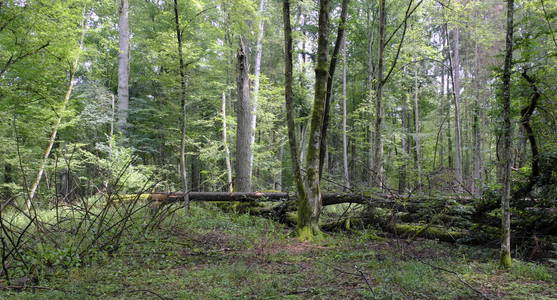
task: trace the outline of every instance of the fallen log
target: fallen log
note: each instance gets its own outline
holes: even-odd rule
[[[253,192],[249,193],[237,192],[187,192],[190,201],[224,202],[240,202],[263,201],[285,201],[289,200],[289,194],[281,192]],[[182,201],[186,195],[186,193],[180,192],[171,192],[169,193],[151,193],[149,196],[150,200],[159,201],[164,201],[173,202]]]
[[[386,194],[352,194],[324,193],[322,196],[322,204],[325,206],[345,203],[364,204],[376,203],[393,204],[401,202],[419,203],[422,202],[443,200],[444,201],[451,200],[468,202],[471,198],[453,196],[445,198]],[[247,193],[243,192],[189,192],[189,201],[211,201],[209,202],[219,201],[243,202],[248,201],[272,201],[270,202],[281,201],[296,200],[296,196],[285,192],[251,192]],[[167,198],[167,201],[182,201],[187,193],[179,192],[156,192],[149,194],[154,198],[158,199]]]
[[[252,192],[248,193],[244,192],[187,192],[190,201],[225,202],[249,202],[253,201],[270,202],[288,201],[295,202],[297,196],[282,192]],[[397,201],[378,195],[376,196],[370,196],[351,194],[326,193],[322,195],[322,202],[323,206],[333,205],[346,203],[361,204],[370,204],[375,203],[386,204],[396,204]],[[175,202],[182,201],[187,193],[179,192],[156,192],[147,195],[149,200]]]

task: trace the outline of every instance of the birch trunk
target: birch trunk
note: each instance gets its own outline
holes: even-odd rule
[[[129,105],[129,42],[130,38],[128,17],[129,5],[129,0],[120,0],[119,11],[119,48],[118,71],[118,120],[117,127],[120,132],[125,132],[126,130]]]
[[[232,170],[230,158],[230,152],[228,144],[227,131],[227,125],[226,102],[226,92],[222,92],[222,107],[221,105],[222,112],[222,117],[223,129],[222,135],[223,143],[225,154],[225,160],[227,176],[227,188],[229,192],[233,192],[232,181]]]
[[[367,78],[366,82],[367,100],[369,103],[369,107],[371,108],[373,101],[373,81],[375,72],[373,62],[373,43],[374,39],[373,34],[373,30],[371,18],[372,16],[372,7],[369,7],[367,11],[367,64]],[[373,124],[369,123],[368,136],[369,150],[367,158],[367,167],[369,171],[373,170]],[[369,176],[367,177],[371,179],[373,177]]]
[[[259,9],[258,33],[255,47],[256,49],[254,67],[254,74],[252,92],[251,132],[251,136],[249,148],[253,149],[255,142],[255,138],[257,118],[257,111],[259,92],[260,85],[261,63],[263,48],[262,46],[264,34],[264,25],[263,15],[265,11],[266,7],[266,0],[260,0]],[[253,169],[253,151],[250,151],[251,154],[249,158],[250,169]]]
[[[342,88],[343,97],[342,98],[342,107],[343,111],[342,120],[342,127],[343,149],[343,170],[345,186],[350,189],[350,181],[348,165],[348,150],[347,127],[347,70],[348,58],[346,46],[346,40],[344,40],[343,45],[343,50],[344,58],[343,65]]]

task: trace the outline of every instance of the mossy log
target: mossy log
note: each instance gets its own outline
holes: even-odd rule
[[[432,217],[436,218],[434,225],[439,222],[466,229],[471,229],[475,225],[499,226],[499,219],[497,215],[497,210],[490,210],[493,203],[488,200],[476,200],[469,198],[450,195],[446,198],[436,197],[412,197],[408,195],[366,194],[352,194],[326,193],[322,196],[322,205],[326,206],[349,203],[362,205],[368,208],[380,208],[387,209],[388,215],[399,214],[396,219],[405,223],[430,223]],[[273,191],[266,192],[240,193],[218,192],[188,192],[189,199],[194,202],[203,201],[218,203],[225,208],[231,206],[236,209],[241,207],[241,211],[274,219],[282,223],[295,224],[294,218],[297,207],[295,195]],[[513,213],[513,230],[515,231],[553,235],[557,227],[557,212],[555,208],[543,208],[535,207],[524,209],[514,207],[519,210]],[[185,194],[178,192],[174,193],[153,193],[140,195],[140,199],[152,201],[169,203],[183,201]],[[346,220],[341,220],[339,224],[323,224],[325,229],[345,226]],[[138,195],[132,195],[118,196],[119,199],[138,199]],[[385,226],[386,231],[407,231],[408,228],[389,228]],[[356,228],[360,222],[356,219],[350,219],[351,225]],[[452,236],[440,238],[446,240],[452,239]],[[524,200],[521,206],[532,200]],[[431,229],[430,231],[422,234],[431,234]],[[372,218],[370,222],[377,222]]]

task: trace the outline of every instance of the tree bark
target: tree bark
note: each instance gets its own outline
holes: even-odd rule
[[[384,61],[385,39],[386,14],[385,9],[385,0],[379,0],[379,31],[378,54],[378,62],[376,72],[376,77],[377,85],[376,89],[375,122],[375,129],[373,143],[374,150],[373,153],[373,167],[371,176],[372,180],[372,187],[382,188],[383,180],[383,141],[382,137],[384,125],[383,123],[384,113],[383,99],[384,75]]]
[[[446,88],[446,93],[445,93],[447,101],[446,103],[447,115],[447,133],[446,131],[447,139],[447,148],[448,168],[453,168],[454,166],[452,137],[451,130],[451,119],[450,115],[451,107],[451,100],[453,92],[453,66],[451,56],[449,32],[447,23],[445,23],[443,33],[444,31],[444,53],[445,61],[448,61],[449,66],[449,70],[447,71]]]
[[[407,163],[409,151],[409,143],[410,145],[409,136],[410,128],[409,124],[409,120],[407,110],[407,104],[409,96],[407,93],[407,98],[403,98],[402,102],[401,121],[404,132],[401,136],[401,148],[403,156],[403,161],[399,169],[399,183],[398,188],[400,194],[405,193],[407,188]],[[405,70],[406,74],[406,67]]]
[[[227,131],[227,125],[226,102],[226,92],[223,91],[222,96],[222,107],[221,105],[222,113],[222,124],[223,122],[222,135],[223,144],[225,155],[225,161],[227,176],[227,188],[229,192],[233,192],[232,179],[232,170],[230,158],[230,152],[228,144]]]
[[[289,0],[283,0],[283,14],[285,58],[285,102],[287,118],[287,122],[290,153],[297,195],[297,203],[300,219],[306,218],[307,206],[307,196],[303,177],[302,179],[298,148],[298,141],[296,135],[296,130],[293,97],[293,46],[292,31],[290,17],[290,4]],[[298,230],[299,234],[302,233],[302,222],[298,222]]]
[[[253,109],[250,94],[249,63],[248,48],[247,41],[242,37],[239,38],[239,47],[237,53],[237,68],[238,72],[237,85],[238,96],[237,113],[237,126],[236,149],[236,179],[235,190],[241,192],[251,192],[252,161],[253,155],[251,144],[253,134],[252,129]]]
[[[174,0],[174,17],[179,61],[180,87],[181,120],[181,132],[180,155],[180,159],[179,166],[183,192],[187,195],[188,189],[186,154],[186,144],[187,140],[186,123],[187,118],[186,95],[187,82],[186,81],[186,69],[183,52],[183,40],[179,17],[179,13],[178,0]],[[188,198],[186,198],[185,207],[188,207],[189,203]]]
[[[120,132],[125,133],[126,131],[129,103],[129,45],[130,37],[128,17],[129,7],[129,0],[120,0],[119,11],[119,47],[118,70],[118,120],[117,127]]]
[[[186,65],[184,61],[183,41],[182,36],[182,30],[180,24],[180,14],[178,8],[178,0],[174,0],[174,24],[176,28],[176,41],[178,45],[178,55],[180,71],[180,97],[181,117],[180,122],[181,128],[180,151],[180,177],[182,181],[182,189],[186,196],[185,206],[188,207],[189,203],[189,199],[187,198],[188,186],[188,182],[186,158],[186,141],[187,137],[186,132],[187,106],[186,108],[186,90],[187,86],[186,77]]]
[[[257,118],[257,110],[259,95],[260,84],[261,64],[263,49],[264,25],[265,25],[263,17],[266,7],[266,0],[260,0],[258,16],[259,17],[258,24],[258,30],[255,51],[254,73],[252,91],[251,133],[250,148],[253,149],[255,142],[255,138]],[[253,151],[250,151],[251,155],[249,159],[249,162],[251,166],[250,169],[253,169]]]
[[[514,0],[507,0],[507,23],[506,42],[505,59],[502,82],[502,113],[503,123],[502,146],[502,156],[500,161],[502,168],[500,182],[503,187],[501,195],[502,231],[501,244],[500,265],[509,269],[512,263],[511,254],[510,235],[511,231],[510,214],[511,182],[510,178],[511,174],[511,151],[512,135],[511,112],[511,93],[510,95],[513,51],[513,36],[514,26],[513,22],[514,10]]]
[[[416,159],[415,164],[416,162],[417,176],[418,174],[417,183],[417,190],[421,193],[422,185],[422,180],[421,157],[421,153],[420,136],[419,138],[420,130],[419,104],[419,95],[418,76],[418,72],[417,65],[415,65],[415,70],[414,77],[415,81],[414,92],[414,113],[415,141]]]
[[[346,44],[346,39],[344,39],[343,46],[343,52],[344,56],[343,65],[342,90],[343,95],[342,98],[342,110],[343,108],[342,123],[343,152],[343,165],[344,183],[347,188],[350,188],[350,181],[348,165],[348,149],[347,126],[347,72],[348,58]]]
[[[341,13],[339,27],[329,67],[327,81],[326,94],[323,120],[323,124],[321,130],[321,137],[319,158],[320,162],[319,169],[319,176],[321,177],[323,172],[323,168],[325,161],[325,155],[327,148],[327,133],[329,121],[330,109],[331,104],[333,101],[333,81],[339,54],[344,42],[345,30],[349,0],[342,0]]]
[[[462,141],[461,118],[461,100],[460,93],[461,89],[460,70],[460,30],[456,27],[453,31],[453,46],[451,62],[452,69],[453,85],[454,115],[455,119],[454,123],[455,147],[455,179],[457,187],[457,190],[461,190],[464,184],[463,179],[463,168]]]
[[[373,42],[374,42],[372,18],[372,9],[371,4],[366,13],[367,19],[367,67],[366,90],[366,96],[369,103],[369,107],[371,108],[373,100],[373,81],[375,76],[375,72],[373,62]],[[373,168],[373,125],[370,121],[368,131],[368,142],[369,146],[367,158],[367,169],[371,171]],[[371,113],[369,113],[370,120],[372,118]],[[371,176],[366,177],[371,179]]]
[[[481,78],[479,59],[479,46],[477,42],[475,44],[475,79],[474,77],[476,92],[474,104],[473,123],[473,168],[472,194],[478,198],[481,194],[481,188],[483,184],[482,179],[482,167],[483,163],[482,154],[482,136],[480,128],[480,117],[482,113],[481,104],[481,91],[480,76]]]
[[[323,124],[327,91],[328,69],[328,43],[329,21],[329,0],[320,0],[319,15],[317,58],[315,69],[315,79],[314,100],[311,118],[306,161],[305,165],[306,173],[306,181],[307,199],[305,207],[298,211],[298,221],[301,239],[311,239],[316,235],[320,235],[319,222],[319,218],[321,211],[321,194],[319,170],[320,166],[320,147],[322,136],[321,131]]]

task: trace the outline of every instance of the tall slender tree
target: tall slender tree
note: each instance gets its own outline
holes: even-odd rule
[[[384,125],[384,110],[383,97],[384,81],[385,37],[386,18],[385,5],[385,0],[379,0],[378,40],[378,61],[376,71],[376,82],[377,82],[375,98],[375,120],[373,144],[373,165],[371,177],[372,179],[372,186],[381,188],[383,181],[383,141],[382,137]]]
[[[255,137],[257,121],[257,110],[259,95],[260,85],[261,69],[261,65],[263,50],[263,41],[265,29],[264,14],[265,13],[267,0],[260,0],[259,6],[258,17],[258,27],[256,43],[255,48],[254,71],[252,90],[252,110],[251,114],[252,120],[251,128],[252,134],[250,142],[250,147],[253,148],[255,143]],[[250,163],[252,166],[253,171],[253,151],[250,159]]]
[[[236,178],[235,190],[241,192],[251,192],[251,183],[253,150],[251,146],[252,138],[252,127],[253,111],[250,93],[249,64],[249,51],[247,42],[242,35],[239,39],[239,46],[237,52],[237,72],[238,70],[237,85],[238,102],[237,105],[237,116],[236,155],[236,160],[235,164]]]
[[[319,170],[320,168],[320,148],[322,136],[322,130],[325,111],[325,105],[327,92],[328,66],[328,44],[329,22],[329,0],[320,0],[319,11],[318,36],[317,54],[315,70],[315,82],[313,107],[310,122],[310,128],[308,138],[308,147],[305,165],[306,177],[307,199],[307,203],[310,209],[309,214],[304,220],[300,219],[297,221],[305,223],[301,229],[303,239],[306,236],[310,237],[320,234],[319,224],[318,224],[321,211],[321,191]]]
[[[230,152],[228,144],[227,130],[227,124],[226,101],[226,92],[222,91],[222,96],[221,110],[222,118],[222,138],[224,149],[225,160],[227,179],[227,189],[229,192],[233,192],[232,177],[232,170],[230,158]]]
[[[345,186],[350,189],[350,181],[348,163],[348,147],[347,124],[347,79],[348,61],[348,57],[346,44],[346,38],[344,38],[343,45],[343,57],[344,55],[343,63],[342,86],[342,141],[343,139],[342,145],[343,171]]]
[[[499,180],[502,186],[501,201],[502,234],[501,241],[500,264],[506,268],[510,268],[512,263],[510,238],[511,238],[510,206],[511,190],[511,179],[510,181],[512,163],[511,156],[512,134],[513,130],[511,120],[511,83],[513,51],[514,15],[514,0],[507,0],[506,39],[505,59],[502,80],[502,112],[503,126],[502,131],[501,170]]]
[[[186,94],[187,90],[186,68],[183,51],[183,40],[182,29],[180,23],[180,17],[178,0],[174,0],[174,21],[179,62],[180,87],[181,127],[180,156],[179,163],[180,176],[182,183],[182,189],[186,196],[185,199],[186,208],[189,204],[186,155],[186,144],[187,140],[186,123],[187,117]]]
[[[299,234],[302,234],[309,222],[310,212],[310,208],[308,204],[306,190],[301,172],[301,166],[299,156],[299,146],[296,132],[297,128],[295,122],[295,116],[293,90],[293,43],[292,30],[290,18],[290,0],[283,0],[284,43],[285,77],[285,101],[287,120],[289,147],[297,195],[298,217],[297,229]]]
[[[120,132],[125,132],[127,123],[129,104],[129,50],[130,36],[128,14],[129,16],[129,0],[120,0],[119,7],[119,45],[118,68],[118,120],[117,127]]]
[[[418,73],[418,67],[417,62],[414,67],[414,112],[414,117],[415,139],[414,137],[415,145],[415,164],[417,171],[417,190],[421,192],[422,178],[421,146],[420,133],[420,123],[419,100],[419,96]]]
[[[464,186],[463,176],[463,156],[462,152],[463,148],[462,144],[461,99],[461,81],[460,74],[461,70],[460,45],[460,28],[456,28],[452,30],[452,38],[453,38],[451,59],[452,75],[452,86],[454,105],[454,128],[455,150],[455,179],[458,191]]]

